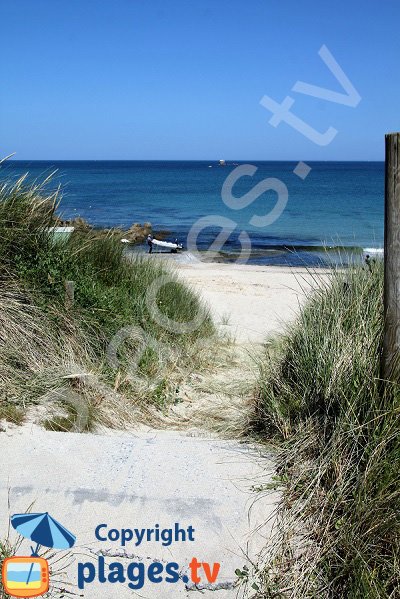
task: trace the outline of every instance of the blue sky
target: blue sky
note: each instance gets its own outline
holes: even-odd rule
[[[280,0],[28,0],[15,0],[2,4],[0,30],[1,57],[0,132],[1,155],[15,152],[18,159],[207,159],[382,160],[384,132],[400,130],[400,37],[398,30],[400,7],[398,0],[337,0],[333,2]],[[327,46],[362,98],[355,108],[290,91],[298,79],[340,92],[340,85],[317,54],[323,43]],[[320,147],[284,122],[274,129],[268,122],[272,115],[258,103],[264,94],[281,103],[287,95],[296,100],[292,112],[321,133],[332,126],[339,132],[329,145]]]

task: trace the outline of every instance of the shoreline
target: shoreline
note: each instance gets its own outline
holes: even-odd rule
[[[164,259],[171,258],[174,262],[184,264],[193,263],[224,264],[269,267],[314,269],[319,270],[358,265],[364,262],[367,256],[374,260],[383,259],[383,248],[373,247],[356,247],[332,246],[324,248],[320,246],[307,246],[303,245],[295,248],[287,246],[277,247],[253,248],[250,253],[241,257],[240,253],[235,249],[215,251],[209,253],[207,248],[202,249],[201,247],[194,251],[186,249],[175,254],[165,251],[153,250],[152,255]],[[147,245],[139,243],[125,247],[126,255],[148,255]],[[157,233],[153,234],[157,239]],[[159,238],[165,240],[164,236]]]
[[[79,216],[71,220],[63,220],[57,215],[55,221],[57,227],[68,227],[81,234],[110,235],[124,243],[126,254],[146,254],[148,249],[146,241],[149,234],[159,241],[176,241],[183,247],[183,251],[177,254],[179,260],[186,262],[190,259],[199,260],[198,256],[204,255],[204,262],[233,264],[242,263],[257,265],[283,266],[313,268],[329,268],[362,263],[368,255],[372,259],[378,259],[383,256],[383,248],[371,240],[362,245],[325,244],[321,241],[312,240],[308,242],[299,239],[295,241],[284,238],[257,237],[252,239],[248,248],[243,248],[239,240],[228,239],[221,249],[213,250],[214,237],[209,235],[202,238],[193,250],[186,248],[187,231],[181,234],[177,231],[173,234],[170,229],[154,229],[152,223],[147,221],[142,224],[134,221],[129,228],[112,227],[110,228],[90,223]],[[152,253],[160,255],[167,253],[156,248]],[[213,256],[206,258],[207,253]]]

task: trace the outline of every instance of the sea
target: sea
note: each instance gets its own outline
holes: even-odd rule
[[[26,161],[8,160],[0,166],[0,180],[13,180],[28,172],[28,181],[42,181],[52,173],[48,188],[61,187],[61,199],[58,211],[64,219],[83,218],[96,227],[104,228],[115,227],[129,228],[133,223],[151,222],[156,236],[181,242],[190,252],[195,246],[199,256],[208,257],[210,246],[214,249],[212,260],[256,264],[321,266],[362,260],[367,252],[375,257],[382,253],[384,210],[384,162],[311,162],[304,163],[272,161],[214,161]]]

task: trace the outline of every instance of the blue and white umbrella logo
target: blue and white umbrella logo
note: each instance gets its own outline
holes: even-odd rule
[[[32,555],[37,555],[38,548],[41,546],[63,550],[72,548],[76,541],[76,537],[47,513],[42,513],[16,514],[11,517],[11,524],[16,531],[23,536],[35,542],[37,546]]]
[[[72,548],[75,543],[76,537],[47,513],[34,513],[16,514],[11,517],[11,523],[13,527],[20,535],[33,541],[37,544],[36,549],[31,548],[32,552],[32,557],[38,556],[39,547],[42,546],[63,550]],[[33,569],[33,561],[27,577],[26,584],[29,584]]]

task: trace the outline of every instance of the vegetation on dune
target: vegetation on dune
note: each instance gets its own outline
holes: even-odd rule
[[[108,405],[108,424],[121,424],[134,416],[134,408],[153,404],[161,408],[172,398],[181,373],[200,366],[206,358],[207,348],[203,340],[213,334],[213,325],[206,308],[202,306],[196,294],[179,280],[177,276],[158,261],[145,258],[126,259],[118,236],[78,231],[66,240],[59,240],[48,231],[56,223],[55,212],[58,200],[58,193],[46,194],[44,186],[27,186],[22,178],[15,184],[4,183],[0,189],[0,293],[1,315],[0,350],[0,416],[19,421],[24,408],[47,393],[60,396],[60,389],[65,388],[84,396],[99,408],[90,412],[99,416],[102,407]],[[161,314],[178,323],[193,321],[196,315],[200,315],[200,324],[196,329],[180,335],[152,317],[146,295],[151,284],[166,275],[167,279],[155,296],[156,307]],[[74,281],[75,295],[73,306],[65,306],[65,281]],[[115,340],[114,362],[110,363],[107,352],[113,339]],[[68,412],[73,413],[77,406],[68,406]],[[126,332],[118,339],[121,330]]]
[[[278,484],[284,491],[274,549],[267,556],[268,566],[259,573],[261,597],[320,598],[394,598],[400,596],[400,447],[399,424],[400,390],[398,382],[383,382],[380,378],[380,352],[383,330],[383,266],[381,262],[335,272],[328,283],[321,282],[294,324],[277,346],[269,347],[261,365],[257,427],[263,436],[279,442]]]

